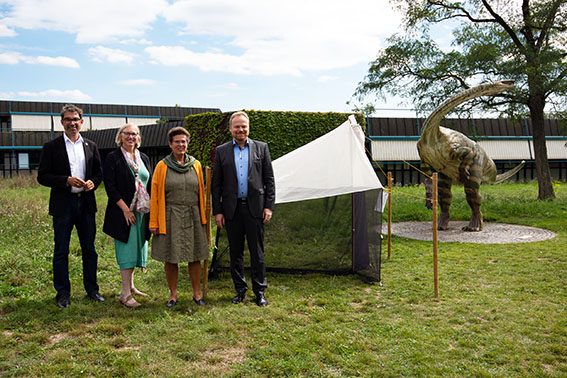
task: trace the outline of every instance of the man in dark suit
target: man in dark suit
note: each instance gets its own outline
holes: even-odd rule
[[[54,287],[57,292],[56,300],[59,308],[69,307],[71,290],[68,265],[69,245],[72,229],[76,227],[82,251],[83,271],[83,283],[88,297],[97,302],[104,302],[104,298],[100,295],[97,280],[97,256],[94,243],[96,231],[95,213],[97,209],[94,191],[102,181],[101,159],[95,143],[80,136],[79,132],[83,123],[82,110],[74,105],[65,105],[61,112],[61,123],[64,129],[63,135],[45,144],[42,149],[37,179],[40,184],[51,188],[49,203],[49,213],[53,218],[54,239],[53,276]]]
[[[217,147],[215,152],[212,183],[212,192],[213,212],[216,224],[221,229],[226,227],[229,244],[231,265],[231,274],[236,292],[232,302],[236,304],[243,301],[247,287],[244,274],[243,253],[245,236],[248,243],[251,259],[252,288],[256,296],[256,305],[265,307],[268,303],[264,294],[267,287],[266,271],[264,257],[264,224],[271,219],[275,201],[275,184],[269,149],[266,143],[249,139],[249,118],[245,112],[235,112],[229,119],[229,128],[234,140]]]

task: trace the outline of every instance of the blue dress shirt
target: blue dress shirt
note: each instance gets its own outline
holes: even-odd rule
[[[238,184],[238,191],[237,198],[247,198],[247,194],[248,190],[247,186],[248,174],[249,150],[249,145],[247,140],[245,145],[242,149],[233,138],[233,144],[234,158],[236,169]]]

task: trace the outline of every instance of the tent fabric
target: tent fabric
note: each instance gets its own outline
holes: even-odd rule
[[[366,155],[364,147],[364,134],[361,127],[357,123],[355,118],[352,114],[348,120],[330,132],[307,144],[277,159],[272,162],[274,171],[276,191],[276,203],[282,203],[300,201],[383,188]]]

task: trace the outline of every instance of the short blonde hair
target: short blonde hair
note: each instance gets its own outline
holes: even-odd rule
[[[122,145],[122,140],[121,135],[124,129],[128,127],[132,127],[136,129],[138,135],[136,139],[136,143],[135,147],[136,149],[140,147],[141,145],[141,136],[139,127],[137,125],[131,124],[127,124],[123,125],[118,131],[115,138],[115,142],[120,148]]]
[[[249,122],[249,117],[246,112],[242,111],[236,111],[238,112],[234,112],[229,119],[229,126],[231,126],[233,118],[235,118],[237,116],[244,116]]]

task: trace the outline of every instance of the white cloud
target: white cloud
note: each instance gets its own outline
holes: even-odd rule
[[[97,46],[88,49],[89,54],[94,61],[99,62],[121,63],[125,63],[131,65],[136,55],[132,53],[125,51],[117,49],[113,49],[102,46]]]
[[[35,92],[20,91],[16,93],[20,97],[38,99],[53,99],[75,101],[86,101],[91,100],[90,96],[81,92],[80,90],[62,90],[50,89],[45,91]]]
[[[9,28],[5,25],[4,24],[0,24],[0,37],[12,37],[17,35],[17,33],[13,30]]]
[[[0,99],[10,99],[14,97],[14,92],[0,92]]]
[[[9,28],[36,29],[43,29],[55,31],[61,31],[76,35],[76,41],[80,43],[99,43],[114,40],[118,38],[132,38],[142,36],[145,31],[151,29],[150,25],[167,5],[167,0],[96,0],[4,0],[4,16],[4,24]]]
[[[272,0],[249,0],[243,3],[230,0],[120,0],[1,0],[5,3],[3,25],[11,30],[24,29],[46,29],[74,34],[78,43],[100,44],[113,42],[145,45],[152,44],[145,49],[154,63],[169,66],[191,65],[203,70],[239,74],[300,76],[308,72],[320,72],[348,67],[373,60],[383,39],[395,31],[400,21],[400,15],[394,12],[387,1],[365,0],[338,1],[320,0],[289,0],[284,2]],[[148,40],[152,26],[160,17],[166,21],[171,43],[152,43]],[[106,61],[114,60],[130,64],[133,60],[131,53],[119,54],[119,49],[97,58]]]
[[[58,66],[66,67],[71,68],[78,68],[80,67],[77,61],[71,58],[65,57],[55,57],[40,56],[31,59],[29,63],[36,64],[40,64]]]
[[[67,57],[54,57],[40,56],[36,57],[30,56],[25,56],[18,52],[6,52],[4,53],[0,53],[0,64],[11,64],[13,65],[21,63],[47,65],[64,67],[71,68],[78,68],[80,67],[79,63],[75,60],[71,58]]]
[[[336,80],[339,78],[335,76],[333,76],[323,75],[317,78],[318,82],[325,83],[331,81]]]
[[[120,44],[129,45],[150,45],[153,43],[152,42],[143,38],[139,39],[132,38],[128,39],[122,40],[121,39]]]
[[[0,53],[0,64],[17,64],[21,61],[22,57],[21,53],[15,52],[8,52],[4,53]]]
[[[264,66],[253,64],[252,57],[246,54],[241,56],[211,52],[202,53],[193,51],[181,46],[155,46],[144,49],[151,57],[154,62],[168,66],[177,66],[188,65],[195,66],[204,71],[216,71],[227,72],[235,74],[261,74],[265,75],[284,74],[298,76],[302,73],[294,67],[286,67],[277,64]]]
[[[157,83],[155,80],[149,79],[132,79],[128,80],[120,81],[119,83],[123,85],[130,86],[142,86],[153,85]]]
[[[175,2],[164,10],[163,15],[169,23],[183,23],[186,34],[213,37],[221,41],[214,51],[200,52],[197,47],[189,49],[178,44],[156,46],[145,49],[154,61],[166,65],[193,65],[204,71],[218,71],[244,74],[301,76],[304,72],[316,72],[347,67],[372,60],[383,38],[393,33],[399,24],[400,18],[386,1],[358,0],[340,2],[324,0],[291,0],[284,2],[253,0],[242,3],[226,0],[207,1],[181,0]]]

